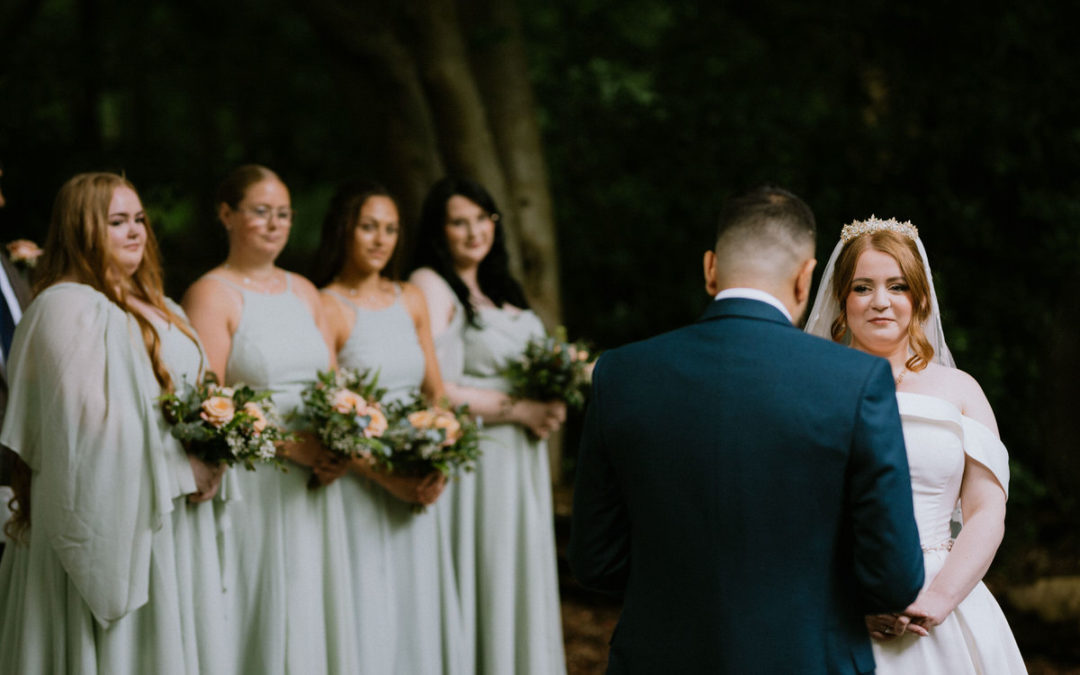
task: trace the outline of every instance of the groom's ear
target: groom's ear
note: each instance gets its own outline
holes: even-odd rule
[[[813,272],[816,266],[816,259],[812,258],[805,261],[800,268],[796,276],[794,290],[796,302],[801,306],[808,301],[810,294]]]
[[[704,255],[704,268],[705,290],[711,297],[715,297],[720,291],[717,273],[717,257],[714,251],[708,249]]]

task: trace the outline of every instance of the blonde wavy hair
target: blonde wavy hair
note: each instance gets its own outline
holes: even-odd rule
[[[887,230],[883,230],[858,236],[847,243],[841,251],[836,261],[833,282],[834,298],[839,306],[839,313],[831,326],[831,338],[838,343],[846,341],[849,332],[846,313],[846,303],[851,290],[858,258],[867,250],[876,250],[889,255],[896,261],[909,288],[913,310],[908,329],[909,344],[913,354],[905,364],[910,371],[919,371],[925,368],[933,358],[934,350],[926,336],[923,327],[931,313],[930,285],[915,239]]]
[[[123,186],[137,192],[126,178],[117,174],[97,172],[76,175],[62,186],[55,200],[42,256],[38,264],[34,292],[38,293],[63,279],[70,279],[94,288],[130,315],[139,326],[155,377],[164,393],[173,391],[172,378],[161,357],[161,339],[155,327],[130,301],[135,298],[154,307],[174,326],[191,339],[198,342],[192,328],[166,305],[163,287],[163,277],[158,246],[148,221],[146,225],[146,243],[142,260],[130,279],[125,278],[114,258],[108,241],[109,209],[115,191]],[[30,469],[17,456],[12,469],[12,488],[15,494],[9,503],[14,512],[4,531],[14,540],[19,540],[30,525]]]

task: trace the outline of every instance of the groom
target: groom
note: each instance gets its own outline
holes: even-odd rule
[[[623,610],[611,642],[608,673],[871,673],[875,666],[863,614],[904,610],[915,598],[923,581],[922,555],[913,514],[910,480],[891,371],[886,361],[803,333],[791,324],[805,311],[814,267],[815,227],[813,213],[798,197],[780,188],[763,187],[730,202],[721,215],[715,249],[704,254],[706,290],[716,297],[696,324],[608,352],[597,363],[579,456],[569,557],[574,574],[585,586],[623,595]]]

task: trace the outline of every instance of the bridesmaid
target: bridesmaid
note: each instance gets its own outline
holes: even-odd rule
[[[165,424],[156,400],[183,379],[197,380],[204,361],[199,343],[178,306],[164,296],[157,246],[137,193],[128,181],[112,173],[77,174],[62,187],[55,202],[38,285],[39,294],[18,325],[10,357],[8,414],[0,441],[20,456],[15,476],[17,508],[9,529],[15,540],[0,566],[0,673],[231,673],[223,632],[224,612],[212,499],[218,487],[220,471],[185,453]]]
[[[349,508],[349,546],[355,564],[354,587],[363,672],[426,674],[466,672],[460,659],[460,619],[447,538],[439,531],[440,521],[435,513],[413,514],[410,504],[432,505],[445,487],[445,479],[439,471],[423,477],[397,476],[372,469],[367,461],[353,462],[353,474],[341,482]],[[438,401],[444,394],[423,296],[413,285],[394,282],[383,275],[396,250],[400,229],[397,205],[386,189],[376,184],[355,181],[343,184],[336,192],[325,219],[313,277],[324,288],[321,298],[340,366],[377,371],[380,386],[387,389],[386,401],[407,399],[421,392],[428,401]]]
[[[310,433],[301,432],[295,441],[282,444],[279,453],[289,461],[287,473],[264,467],[253,472],[237,471],[236,482],[241,495],[231,509],[231,526],[224,531],[230,639],[238,644],[234,673],[356,673],[356,632],[352,605],[351,564],[346,543],[345,509],[339,484],[309,490],[310,467],[328,484],[346,470]],[[289,191],[277,175],[265,167],[250,165],[235,169],[220,185],[217,200],[219,217],[227,232],[230,247],[225,262],[197,280],[186,293],[183,304],[206,348],[210,369],[228,385],[243,384],[274,391],[274,402],[286,423],[301,405],[300,391],[321,371],[335,365],[322,329],[322,311],[317,290],[309,281],[274,265],[287,241],[292,219]]]
[[[564,403],[513,399],[507,395],[508,383],[498,373],[509,359],[520,354],[530,338],[544,334],[540,319],[528,309],[523,291],[508,271],[508,256],[495,202],[483,187],[469,180],[446,178],[433,185],[422,208],[416,257],[419,268],[410,277],[426,296],[448,395],[454,403],[466,402],[485,425],[478,470],[452,487],[446,507],[438,512],[450,532],[464,622],[476,673],[564,673],[550,478],[545,438],[566,419]]]

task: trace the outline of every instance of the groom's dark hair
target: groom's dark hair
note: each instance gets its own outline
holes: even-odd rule
[[[801,262],[801,256],[806,251],[813,255],[816,237],[816,222],[812,211],[799,197],[787,190],[772,185],[763,185],[728,202],[721,212],[716,237],[716,253],[723,266],[752,264],[752,260],[773,258],[775,253],[781,255],[792,263]]]
[[[792,239],[812,242],[816,237],[816,224],[814,216],[807,204],[794,194],[782,188],[770,185],[762,185],[743,195],[728,202],[721,212],[717,234],[717,242],[732,230],[742,230],[751,231],[774,228],[787,232]]]

